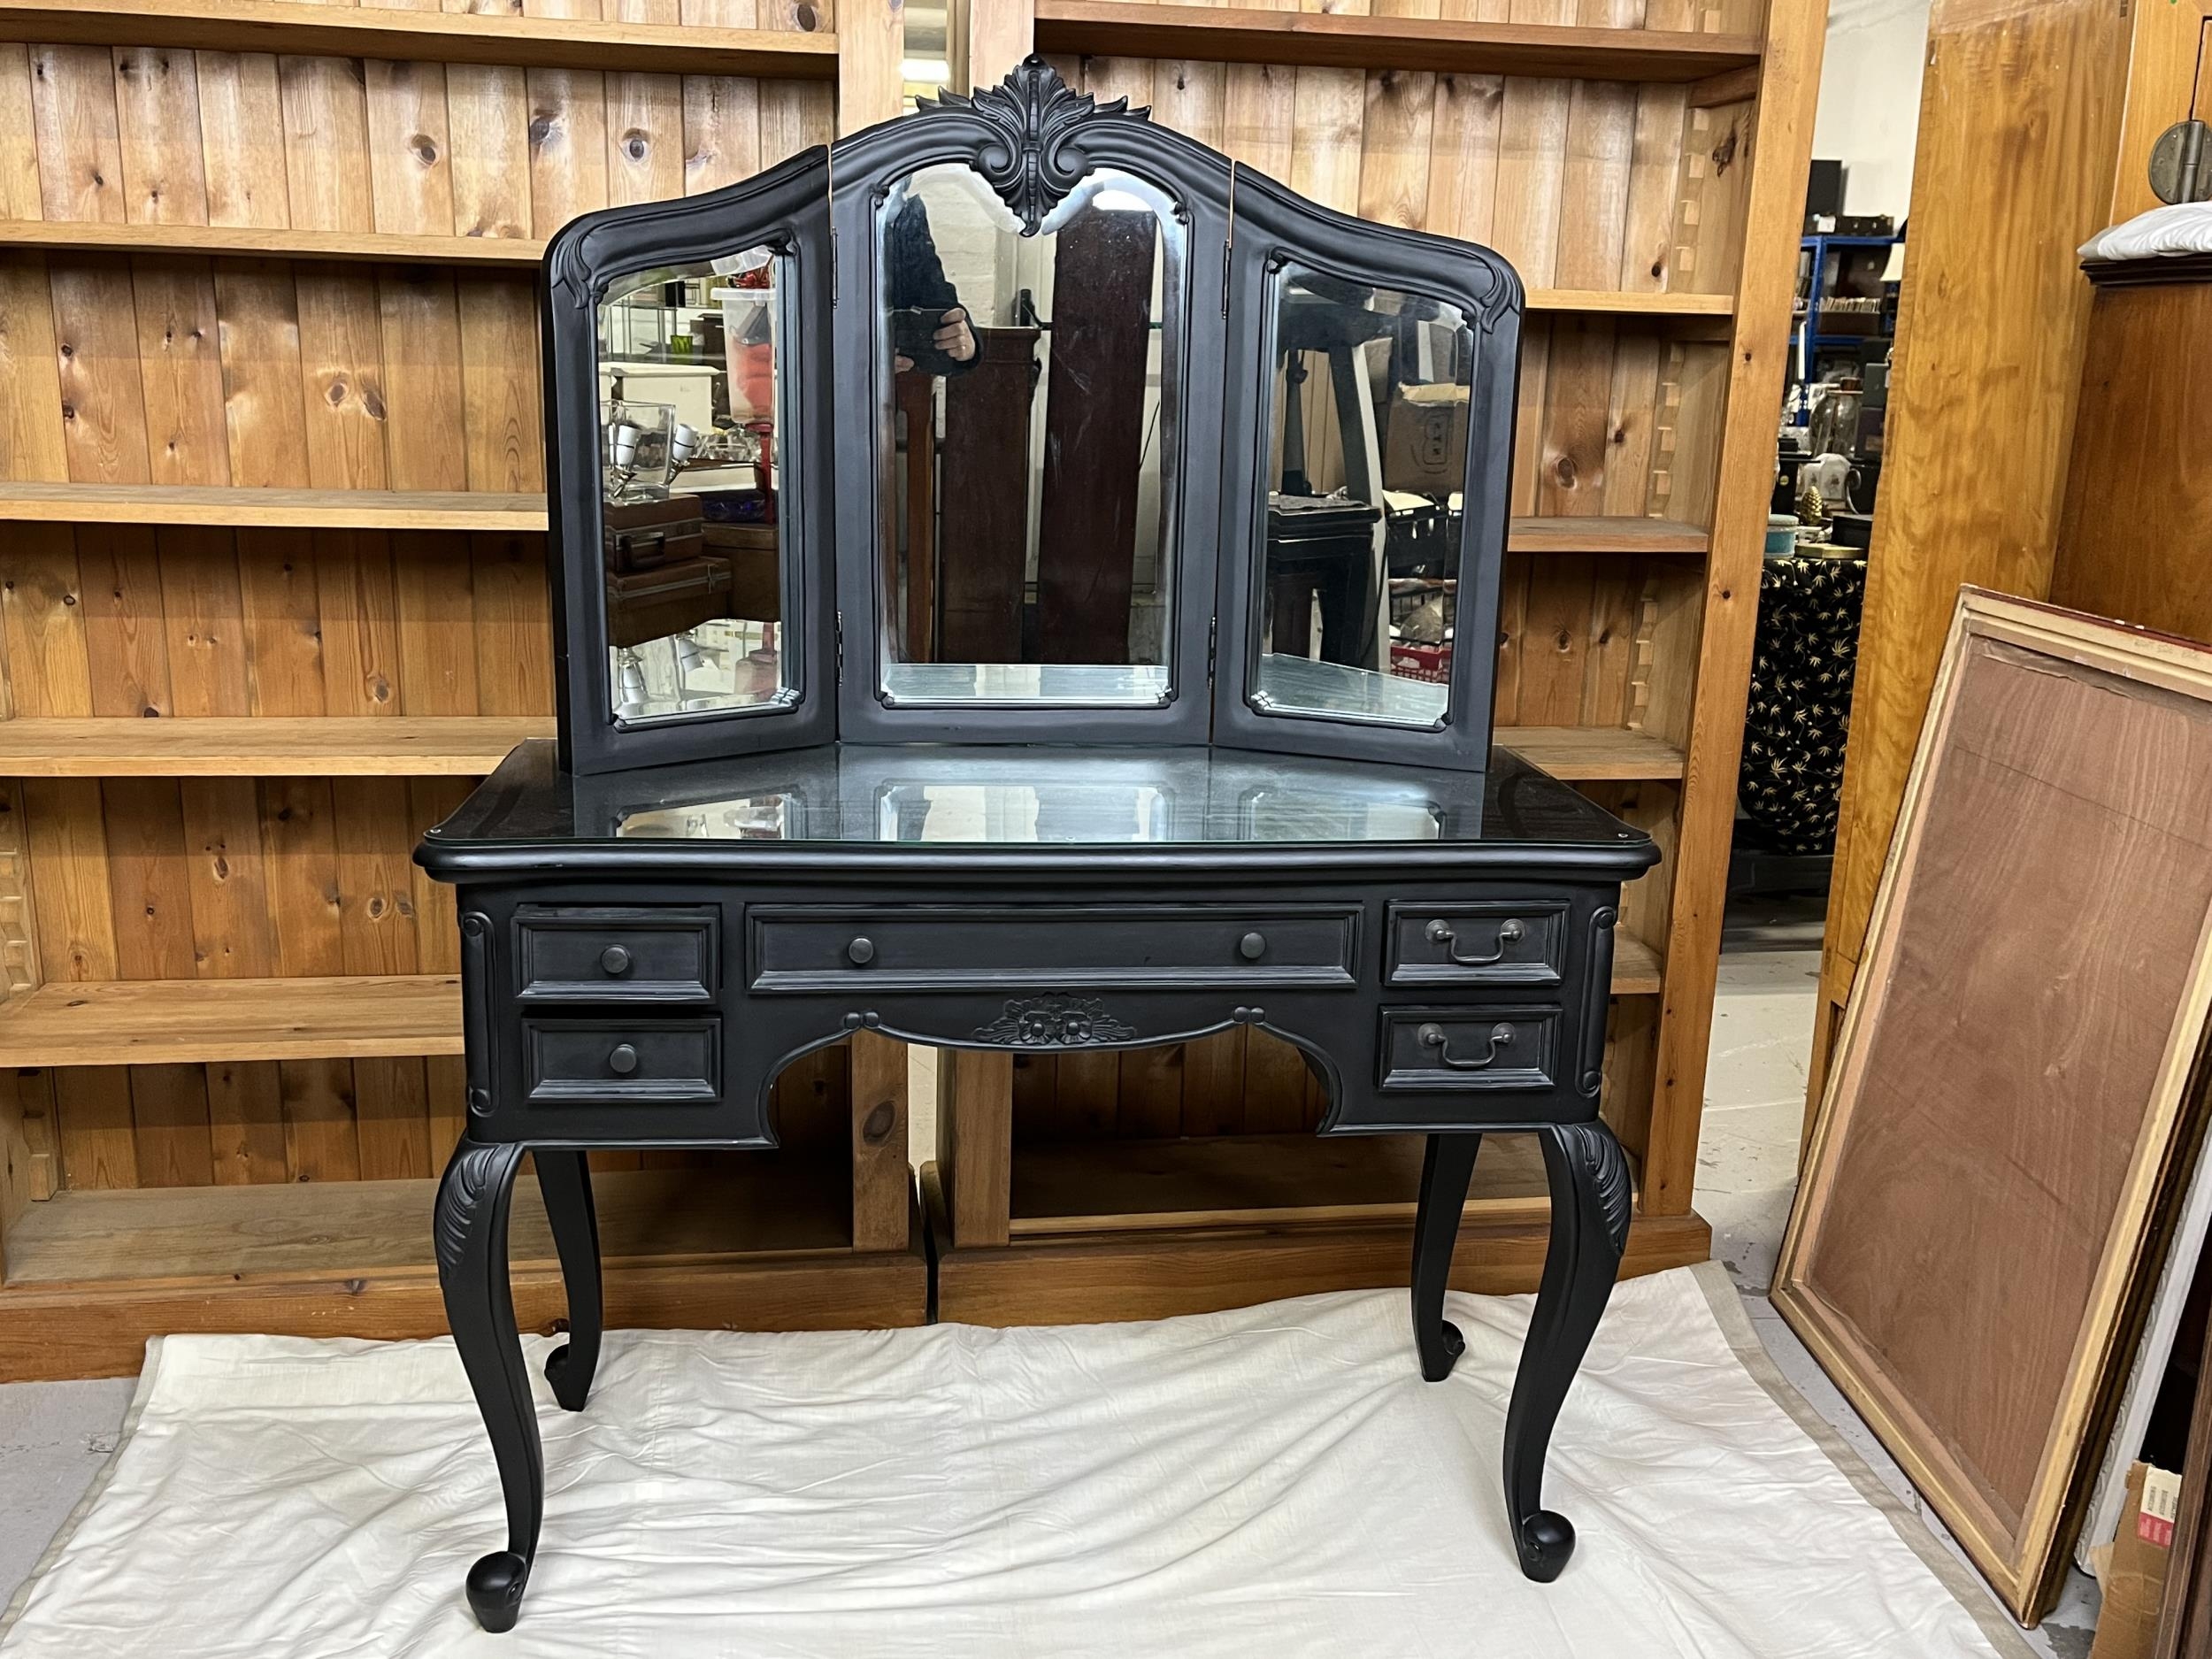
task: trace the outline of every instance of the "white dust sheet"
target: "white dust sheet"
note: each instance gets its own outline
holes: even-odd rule
[[[1709,1264],[1621,1285],[1555,1435],[1546,1500],[1578,1526],[1580,1547],[1560,1582],[1540,1587],[1517,1573],[1499,1493],[1502,1417],[1530,1299],[1451,1296],[1469,1348],[1445,1385],[1418,1379],[1403,1292],[1335,1294],[1158,1323],[997,1331],[957,1325],[876,1333],[613,1333],[588,1412],[565,1415],[536,1383],[549,1488],[543,1540],[517,1632],[497,1638],[476,1631],[461,1594],[468,1563],[504,1541],[491,1455],[450,1344],[180,1336],[152,1342],[133,1428],[106,1477],[19,1601],[4,1659],[167,1659],[428,1655],[1035,1659],[1040,1655],[1602,1655],[1606,1659],[1939,1659],[2026,1651],[1959,1569],[1839,1445],[1824,1450],[1792,1416],[1815,1421],[1769,1366],[1724,1276]],[[528,1341],[534,1374],[549,1344]]]

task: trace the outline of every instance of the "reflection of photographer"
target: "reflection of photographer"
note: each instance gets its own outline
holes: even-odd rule
[[[976,360],[977,348],[968,313],[944,271],[934,243],[926,208],[918,196],[910,194],[887,228],[885,250],[886,297],[894,334],[894,369],[902,373],[919,369],[933,375],[948,376],[965,373]]]

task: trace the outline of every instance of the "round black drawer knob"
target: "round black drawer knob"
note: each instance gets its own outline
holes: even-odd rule
[[[626,1042],[616,1045],[610,1053],[607,1063],[611,1071],[618,1076],[629,1076],[636,1071],[638,1064],[638,1054],[634,1046]]]
[[[626,974],[632,965],[633,959],[630,952],[624,946],[610,945],[601,954],[599,959],[603,971],[611,977],[618,977]]]
[[[848,946],[847,953],[851,962],[857,965],[864,965],[872,961],[875,955],[875,948],[871,940],[864,936],[853,939]]]
[[[1247,961],[1256,961],[1265,953],[1266,942],[1263,934],[1257,932],[1250,932],[1242,936],[1239,946],[1240,953]]]

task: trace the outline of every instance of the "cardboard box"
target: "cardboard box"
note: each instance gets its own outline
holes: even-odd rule
[[[1382,458],[1385,488],[1436,496],[1461,490],[1464,486],[1469,427],[1469,387],[1442,383],[1401,387],[1394,393],[1386,418]]]
[[[2178,1505],[2179,1478],[2138,1461],[2126,1477],[2126,1502],[2107,1566],[2100,1575],[2102,1604],[2090,1659],[2151,1659],[2155,1645],[2159,1617]]]

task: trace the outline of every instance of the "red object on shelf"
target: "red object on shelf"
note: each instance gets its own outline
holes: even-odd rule
[[[1388,647],[1392,671],[1397,677],[1440,683],[1449,681],[1452,648],[1449,643],[1429,645],[1394,642]]]

